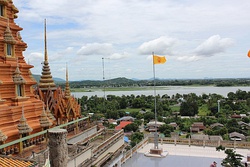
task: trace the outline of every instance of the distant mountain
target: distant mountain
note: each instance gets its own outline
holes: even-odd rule
[[[60,78],[53,77],[53,79],[56,83],[60,83],[65,82],[65,80]],[[36,81],[39,82],[41,75],[33,74],[32,74]]]

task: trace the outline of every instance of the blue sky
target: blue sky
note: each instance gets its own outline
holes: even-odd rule
[[[191,0],[78,0],[72,1],[68,0],[12,0],[19,10],[18,17],[15,22],[22,27],[21,36],[28,46],[24,54],[26,61],[35,66],[31,72],[35,74],[41,74],[44,51],[44,19],[47,18],[47,37],[49,61],[53,77],[65,78],[66,62],[69,69],[69,80],[85,80],[89,79],[102,80],[103,74],[102,58],[104,58],[104,71],[106,79],[121,77],[143,79],[153,78],[152,59],[152,52],[158,55],[166,56],[167,62],[162,65],[156,65],[156,77],[161,78],[181,79],[190,78],[237,78],[250,77],[250,59],[246,56],[250,47],[249,43],[250,35],[249,31],[250,23],[250,0],[237,1],[233,0],[201,0],[197,1]]]

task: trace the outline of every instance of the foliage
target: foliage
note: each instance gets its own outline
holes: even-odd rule
[[[131,132],[131,131],[135,132],[138,131],[139,127],[136,123],[132,123],[130,124],[129,124],[124,127],[124,131],[127,132]]]
[[[145,135],[141,132],[137,132],[133,133],[130,137],[131,143],[132,148],[133,147],[138,143],[143,140],[144,136]]]
[[[172,126],[165,124],[159,127],[159,132],[163,133],[166,137],[170,137],[172,135],[170,135],[172,131],[173,133],[174,129]]]
[[[197,96],[193,94],[191,94],[187,95],[184,99],[185,100],[181,103],[180,110],[180,114],[183,116],[193,116],[197,114],[198,113],[198,109]]]
[[[221,165],[223,166],[238,167],[244,167],[244,166],[241,162],[243,156],[241,154],[237,154],[236,151],[235,151],[232,149],[226,149],[225,152],[225,154],[227,154],[226,158],[222,160],[222,161]]]

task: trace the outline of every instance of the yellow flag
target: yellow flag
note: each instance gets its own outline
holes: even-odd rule
[[[153,63],[156,64],[163,64],[167,61],[166,60],[165,56],[159,56],[153,55]]]
[[[250,59],[250,51],[249,49],[248,56]]]

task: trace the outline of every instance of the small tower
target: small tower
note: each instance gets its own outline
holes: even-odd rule
[[[19,131],[20,138],[28,136],[30,132],[34,131],[33,130],[27,123],[27,121],[24,115],[24,110],[22,105],[22,113],[21,117],[19,121],[19,123],[17,127]],[[22,153],[23,148],[25,148],[28,143],[28,141],[23,141],[25,142],[20,142],[19,148]]]
[[[44,129],[42,130],[48,129],[52,124],[49,120],[49,118],[48,118],[46,113],[45,112],[44,106],[43,105],[43,109],[40,119],[39,119],[41,127]]]
[[[38,86],[42,91],[46,90],[45,91],[49,89],[54,90],[56,89],[56,86],[52,77],[50,70],[49,62],[48,61],[47,46],[46,29],[46,19],[45,19],[44,36],[45,39],[44,40],[45,44],[44,59],[42,73],[42,75],[39,82]]]
[[[66,79],[65,92],[65,98],[68,98],[66,99],[70,98],[70,88],[68,78],[68,67],[66,63]]]

